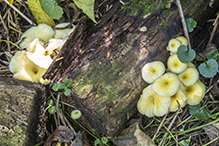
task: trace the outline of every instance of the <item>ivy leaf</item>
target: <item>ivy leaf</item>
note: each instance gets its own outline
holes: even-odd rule
[[[64,82],[63,82],[67,88],[68,87],[72,84],[72,81],[73,83],[72,79],[69,79],[65,78]]]
[[[197,24],[197,22],[191,18],[187,18],[186,21],[187,28],[189,32],[192,32],[196,26]]]
[[[199,72],[205,77],[209,78],[214,77],[217,73],[218,69],[218,65],[216,61],[213,59],[208,60],[206,63],[204,63],[200,64],[199,68]]]
[[[195,58],[196,54],[196,52],[192,49],[188,50],[187,46],[183,45],[182,45],[178,48],[177,55],[179,59],[182,63],[186,63],[190,62]]]
[[[68,96],[71,94],[71,90],[70,89],[66,89],[64,93],[67,97]]]
[[[54,91],[58,91],[59,87],[59,83],[55,83],[52,88]]]
[[[63,89],[66,90],[67,88],[67,86],[63,83],[59,83],[59,89]]]
[[[201,105],[199,104],[197,105],[190,106],[192,105],[189,106],[189,111],[192,116],[197,118],[201,120],[206,120],[210,118],[211,116],[211,112],[209,110],[199,106]]]
[[[58,19],[61,18],[62,14],[64,13],[62,8],[59,6],[57,4],[55,0],[40,0],[40,3],[43,10],[48,16],[54,19]]]
[[[30,9],[34,17],[36,18],[37,24],[42,24],[40,23],[46,24],[52,27],[56,26],[55,25],[55,23],[52,18],[49,17],[43,10],[39,1],[40,0],[27,0],[28,4],[28,6]]]
[[[47,102],[48,107],[49,106],[53,104],[55,102],[51,99],[50,98]]]
[[[183,146],[189,146],[189,145],[191,141],[191,137],[190,135],[189,139],[183,140],[178,143],[181,144]]]
[[[94,16],[94,1],[96,0],[73,0],[76,5],[79,9],[82,9],[85,14],[95,23],[97,23]]]
[[[56,111],[56,106],[53,106],[49,108],[48,111],[50,114],[54,114]]]
[[[107,144],[108,140],[108,138],[106,137],[102,137],[101,140],[103,143],[103,144]]]
[[[206,54],[206,56],[208,60],[213,59],[217,60],[219,58],[217,57],[213,57],[218,54],[218,51],[217,50],[213,50],[211,51]]]

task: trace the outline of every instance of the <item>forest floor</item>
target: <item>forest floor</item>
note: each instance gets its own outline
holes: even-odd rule
[[[218,104],[219,102],[219,90],[217,85],[218,81],[218,74],[214,78],[208,79],[200,76],[200,80],[205,84],[206,88],[206,93],[204,98],[201,104],[204,108],[209,110],[212,114],[211,118],[207,120],[202,120],[192,117],[190,114],[188,105],[183,108],[183,110],[178,113],[167,114],[163,117],[158,117],[148,118],[138,113],[130,119],[130,125],[136,122],[138,122],[142,131],[152,139],[153,139],[156,145],[180,145],[185,146],[190,145],[195,146],[206,145],[217,146],[219,137],[219,124],[217,116],[219,112]],[[33,26],[30,24],[19,15],[9,6],[4,2],[0,2],[0,40],[6,40],[9,42],[0,41],[0,77],[12,78],[13,74],[9,70],[9,60],[19,49],[12,44],[8,41],[18,44],[22,34],[29,28]],[[198,26],[195,30],[190,36],[192,47],[198,52],[204,51],[207,45],[213,29],[212,22],[216,19],[216,14],[207,22],[202,26]],[[93,145],[95,138],[90,135],[85,130],[75,123],[73,123],[74,127],[76,126],[77,131],[81,130],[85,138],[87,134],[88,139],[84,138],[86,142],[83,141],[84,145]],[[35,18],[27,13],[21,0],[16,0],[13,5],[19,9],[23,13],[29,17],[33,22]],[[219,39],[218,31],[216,31],[215,36],[211,42],[218,48],[219,43],[218,39]],[[63,22],[70,19],[68,15],[64,15],[58,22]],[[54,121],[50,121],[47,125],[49,130],[49,127],[54,127],[55,129]],[[194,60],[193,62],[197,68],[200,63],[200,61]],[[128,141],[127,138],[130,133],[126,133],[124,141]],[[114,145],[110,140],[106,145]],[[54,131],[48,131],[51,133],[55,132]],[[160,128],[158,131],[158,126]]]

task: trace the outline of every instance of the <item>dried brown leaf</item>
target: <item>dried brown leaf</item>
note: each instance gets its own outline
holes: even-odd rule
[[[59,126],[47,139],[45,142],[44,146],[50,146],[52,143],[53,142],[67,143],[71,141],[74,138],[75,134],[74,136],[74,131],[69,128],[66,126]]]

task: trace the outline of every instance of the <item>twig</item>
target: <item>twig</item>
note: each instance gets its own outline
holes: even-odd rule
[[[157,130],[155,134],[152,139],[152,141],[154,141],[158,132],[159,132],[168,114],[168,112],[164,117],[162,121],[157,129]]]
[[[188,49],[191,49],[191,45],[189,36],[186,23],[185,20],[182,8],[180,0],[176,0],[180,15],[183,27],[185,37],[187,38],[188,42]]]
[[[5,2],[13,9],[19,14],[28,22],[32,25],[37,25],[34,23],[27,17],[17,9],[17,8],[10,4],[8,4],[10,3],[6,0],[3,1]]]
[[[175,121],[178,115],[181,111],[182,110],[180,105],[178,101],[177,99],[177,102],[179,107],[174,117],[168,127],[168,131],[169,130],[172,128],[173,124]],[[164,139],[166,137],[168,133],[166,132],[163,137]],[[160,141],[159,146],[162,145],[163,141],[162,139],[161,142]]]
[[[1,11],[0,14],[0,19],[2,22],[2,24],[6,32],[7,36],[7,41],[9,41],[9,31],[6,25],[5,24],[1,14]],[[10,47],[10,46],[9,42],[5,42],[7,43],[9,54],[11,52]]]
[[[211,43],[212,40],[216,31],[218,24],[219,14],[213,24],[214,26],[214,28],[213,29],[208,43]]]

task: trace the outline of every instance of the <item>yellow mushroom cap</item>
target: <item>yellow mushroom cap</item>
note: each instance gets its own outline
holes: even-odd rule
[[[137,108],[140,113],[149,117],[158,116],[162,116],[168,112],[168,109],[171,103],[171,101],[170,97],[162,96],[158,94],[152,89],[152,85],[149,85],[144,89],[140,98],[137,104]]]
[[[153,61],[155,62],[151,62],[144,65],[142,69],[142,77],[144,80],[145,81],[148,83],[152,83],[165,72],[165,68],[164,64],[160,61]]]
[[[57,28],[65,28],[65,29],[55,29],[55,31],[54,38],[57,39],[62,39],[67,40],[69,35],[73,32],[76,27],[75,25],[71,25],[73,26],[72,30],[71,28],[66,28],[65,27],[69,25],[69,23],[62,23],[58,24],[54,27]]]
[[[200,102],[203,98],[205,94],[205,86],[199,79],[194,85],[190,86],[185,86],[184,91],[185,95],[186,93],[187,99],[187,103],[190,105],[196,105],[200,103]]]
[[[9,66],[9,70],[14,74],[13,77],[22,80],[33,81],[39,82],[42,77],[42,76],[46,71],[46,69],[41,68],[28,59],[26,55],[26,51],[18,51],[12,58],[10,63]]]
[[[177,92],[172,96],[171,97],[171,104],[169,108],[169,111],[174,112],[178,110],[179,106],[177,102],[178,101],[181,107],[183,107],[187,104],[186,103],[187,98],[182,89],[179,88]]]
[[[53,50],[57,49],[60,50],[60,49],[63,45],[65,42],[64,40],[60,39],[50,39],[48,45],[45,50],[44,53],[44,55],[50,55],[51,54]]]
[[[174,54],[170,56],[169,57],[167,62],[168,70],[174,73],[180,73],[184,71],[187,67],[187,64],[186,63],[182,63],[178,58],[177,54]]]
[[[24,33],[21,37],[21,39],[26,38],[20,43],[20,47],[22,48],[26,48],[30,42],[31,43],[35,38],[37,38],[45,43],[46,43],[53,37],[54,33],[53,29],[49,26],[45,24],[39,24],[38,26],[34,27],[31,28],[24,32]]]
[[[179,47],[181,46],[181,42],[179,40],[175,39],[171,39],[168,44],[169,50],[174,53],[177,53]]]
[[[192,62],[188,62],[187,65],[187,67],[191,67],[195,68],[195,66]]]
[[[181,46],[182,45],[188,46],[188,41],[185,37],[181,36],[180,36],[175,39],[179,40],[181,42]]]
[[[53,61],[49,54],[46,54],[45,51],[44,47],[41,45],[38,38],[37,38],[33,40],[34,41],[30,43],[28,47],[29,49],[29,46],[34,46],[34,49],[31,49],[35,51],[35,52],[31,53],[29,52],[30,51],[26,52],[28,58],[34,63],[38,66],[45,69],[48,69],[51,64]]]
[[[71,118],[76,120],[76,119],[80,118],[82,114],[80,110],[73,110],[71,113]]]
[[[173,73],[165,73],[164,75],[155,80],[155,81],[152,85],[152,87],[156,93],[157,92],[159,95],[164,96],[170,96],[174,95],[177,91],[180,85],[180,81],[177,75]]]
[[[199,73],[196,68],[190,67],[188,68],[184,71],[178,75],[179,78],[182,83],[186,86],[190,86],[194,84],[199,78]]]

